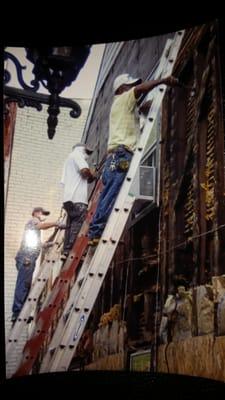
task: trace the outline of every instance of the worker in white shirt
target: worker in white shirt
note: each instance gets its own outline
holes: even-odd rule
[[[87,162],[88,157],[94,150],[87,145],[82,143],[77,143],[72,149],[72,151],[67,158],[64,164],[61,182],[60,182],[63,187],[63,207],[67,213],[67,217],[63,252],[62,259],[66,259],[74,243],[86,216],[88,201],[88,183],[91,183],[95,178],[93,172],[91,171]]]

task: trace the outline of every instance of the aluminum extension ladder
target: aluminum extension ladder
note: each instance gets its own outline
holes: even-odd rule
[[[60,341],[62,338],[65,326],[66,321],[71,310],[78,296],[80,288],[80,284],[83,279],[84,278],[94,252],[93,248],[90,248],[81,269],[77,279],[71,291],[70,296],[64,310],[62,315],[59,321],[48,348],[48,350],[44,356],[43,360],[41,364],[40,372],[46,372],[49,370],[50,364],[53,360],[53,354],[56,348],[60,345]],[[172,43],[172,39],[167,39],[167,41],[164,50],[164,55],[160,60],[157,70],[154,76],[154,79],[159,79],[162,74],[165,62],[165,57],[168,57],[170,48]],[[144,101],[148,100],[149,95],[146,95]],[[145,123],[146,118],[143,116],[143,122]]]
[[[63,242],[64,231],[58,229],[56,232],[53,245],[50,249],[47,250],[42,263],[41,264],[40,269],[31,287],[30,291],[21,311],[15,323],[11,329],[7,338],[6,343],[6,366],[7,368],[10,356],[17,348],[19,338],[23,333],[27,327],[28,320],[32,317],[32,313],[37,306],[38,301],[50,278],[51,274],[56,262],[61,261],[57,259],[57,254]],[[7,375],[8,378],[8,372]]]
[[[48,338],[59,313],[64,303],[68,298],[71,288],[74,284],[76,277],[76,271],[80,264],[80,261],[86,250],[88,241],[87,234],[90,222],[95,211],[102,187],[101,179],[99,179],[94,189],[89,203],[87,215],[71,251],[59,274],[54,283],[52,290],[45,300],[35,319],[35,325],[21,353],[17,355],[18,360],[14,370],[10,369],[10,373],[7,374],[7,378],[16,375],[26,375],[30,373],[40,351],[43,345]],[[42,275],[42,281],[38,281],[33,287],[25,304],[20,317],[21,321],[18,321],[11,332],[6,345],[7,349],[6,356],[6,360],[10,359],[10,355],[14,350],[23,327],[26,326],[27,320],[30,315],[30,298],[37,299],[43,289],[43,280],[48,278],[50,258],[46,265],[44,264],[42,269],[47,275]],[[53,257],[52,262],[56,261]]]
[[[160,85],[155,90],[155,95],[142,133],[136,150],[132,159],[131,164],[116,201],[100,241],[94,253],[89,249],[82,268],[71,294],[64,312],[59,322],[59,326],[50,344],[48,352],[44,358],[40,372],[61,371],[65,371],[68,369],[93,307],[116,249],[117,245],[122,234],[136,198],[132,191],[132,184],[143,154],[150,134],[166,91],[165,85]],[[163,52],[159,66],[156,74],[155,79],[159,77],[163,74],[164,76],[171,75],[176,58],[184,35],[184,31],[176,32],[169,49],[167,45]],[[80,288],[78,283],[80,279],[82,273],[84,278]]]

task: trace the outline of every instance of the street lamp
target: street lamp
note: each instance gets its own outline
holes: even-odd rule
[[[49,139],[53,138],[58,121],[57,117],[60,111],[60,106],[68,106],[73,108],[73,111],[69,114],[73,117],[78,118],[81,112],[79,105],[71,100],[59,98],[60,93],[76,79],[79,72],[84,65],[90,52],[90,45],[83,45],[72,47],[32,47],[26,48],[26,57],[34,66],[32,71],[35,78],[31,81],[29,86],[23,81],[22,70],[26,68],[21,65],[15,56],[8,52],[5,52],[5,60],[9,59],[14,62],[16,67],[18,80],[23,89],[23,91],[5,86],[6,102],[17,101],[20,106],[29,105],[35,107],[40,110],[35,102],[49,104],[48,111],[49,116],[47,120],[48,126],[48,135]],[[49,96],[41,95],[36,93],[39,88],[39,82],[47,89],[50,94]],[[8,71],[4,71],[4,83],[6,84],[10,81],[11,77]]]

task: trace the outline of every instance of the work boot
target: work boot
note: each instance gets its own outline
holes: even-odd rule
[[[90,239],[88,242],[88,245],[91,246],[97,246],[100,240],[100,238],[92,238],[94,239]]]
[[[13,327],[18,317],[18,315],[14,314],[13,314],[11,318],[12,326]]]

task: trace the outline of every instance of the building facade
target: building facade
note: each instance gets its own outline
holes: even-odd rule
[[[89,319],[70,366],[69,370],[129,370],[174,373],[225,380],[225,201],[224,118],[224,63],[222,59],[221,38],[218,23],[214,21],[201,26],[191,28],[186,31],[172,74],[179,79],[180,86],[168,88],[148,140],[141,163],[144,172],[139,182],[143,191],[150,182],[152,190],[152,201],[146,200],[145,196],[135,202]],[[107,150],[109,115],[113,99],[113,81],[121,73],[128,73],[144,80],[153,79],[164,48],[169,47],[173,34],[106,45],[93,98],[81,140],[96,148],[90,158],[90,164],[101,165]],[[36,171],[40,176],[35,181],[35,197],[27,196],[26,208],[21,207],[23,214],[36,205],[37,198],[52,210],[53,217],[57,217],[61,203],[55,188],[61,171],[60,162],[68,154],[71,143],[57,133],[57,155],[55,160],[49,163],[50,148],[41,135],[38,140],[39,152],[45,146],[41,165],[37,160],[37,153],[31,143],[24,159],[20,140],[29,142],[28,121],[23,119],[23,126],[14,147],[17,154],[18,165],[13,164],[14,155],[12,159],[7,204],[7,227],[11,226],[12,209],[16,201],[13,189],[21,190],[25,181],[28,188]],[[64,306],[60,304],[59,313],[54,319],[33,367],[33,374],[38,372]],[[18,244],[7,232],[8,253],[12,255]],[[28,170],[30,165],[35,169],[28,173],[22,172],[24,162]],[[35,123],[31,127],[33,135],[32,142],[36,140]],[[47,169],[51,171],[45,183],[45,173]],[[144,125],[145,119],[141,117],[140,128]],[[22,225],[20,220],[20,231],[17,236],[21,237]],[[20,218],[16,209],[14,218]]]
[[[217,21],[187,30],[175,65],[174,74],[182,82],[181,86],[168,90],[158,117],[158,122],[150,137],[142,164],[156,167],[155,200],[151,203],[140,203],[135,207],[122,237],[93,311],[89,326],[93,333],[93,350],[85,360],[87,369],[133,369],[180,373],[224,380],[225,332],[224,327],[225,299],[225,255],[224,140],[224,83],[219,31]],[[91,161],[99,163],[104,156],[107,144],[109,111],[113,98],[112,85],[116,76],[125,72],[144,79],[154,77],[154,71],[167,39],[174,35],[146,39],[107,45],[96,89],[96,97],[87,120],[84,137],[90,143],[97,143],[97,149]],[[77,368],[76,355],[70,368]],[[184,362],[184,351],[188,356]]]

